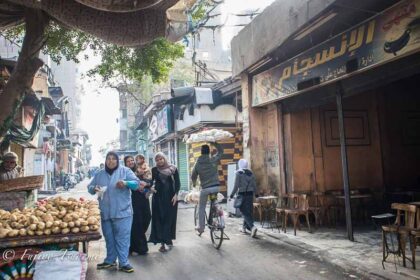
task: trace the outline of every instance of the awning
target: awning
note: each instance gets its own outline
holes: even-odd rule
[[[57,107],[55,105],[52,99],[48,97],[42,97],[41,100],[42,103],[44,103],[46,115],[59,115],[61,114],[61,110]]]
[[[22,103],[22,106],[30,106],[36,108],[38,107],[37,103],[41,102],[43,103],[45,110],[45,114],[48,115],[59,115],[61,114],[61,110],[57,107],[55,105],[52,99],[48,97],[41,97],[41,99],[39,99],[33,92],[26,95]]]

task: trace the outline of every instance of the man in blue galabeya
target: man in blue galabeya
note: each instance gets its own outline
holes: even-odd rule
[[[106,257],[104,261],[97,265],[97,269],[104,269],[115,268],[117,259],[119,264],[120,271],[129,273],[134,271],[128,260],[130,241],[130,237],[133,215],[131,199],[131,190],[136,190],[144,187],[145,183],[140,181],[137,177],[129,168],[119,165],[118,155],[113,152],[109,152],[106,156],[105,168],[100,170],[94,177],[88,186],[88,191],[93,195],[98,193],[99,206],[101,214],[101,225],[106,244]]]

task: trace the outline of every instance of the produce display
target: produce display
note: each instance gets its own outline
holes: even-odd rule
[[[186,139],[186,143],[188,144],[202,142],[214,142],[223,140],[234,137],[234,135],[230,132],[218,129],[213,129],[209,130],[205,130],[197,133],[192,134]]]
[[[79,200],[72,198],[65,199],[61,197],[45,200],[38,202],[37,206],[33,208],[26,208],[21,210],[15,209],[10,212],[0,209],[0,238],[6,238],[22,236],[37,236],[57,234],[77,233],[81,232],[98,231],[100,224],[100,212],[98,206],[98,202],[94,201],[86,201],[82,198]]]

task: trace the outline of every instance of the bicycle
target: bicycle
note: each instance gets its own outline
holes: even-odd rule
[[[210,208],[209,215],[205,212],[206,225],[209,229],[212,242],[213,246],[218,250],[221,246],[223,240],[229,240],[229,238],[224,232],[225,225],[223,209],[218,207],[217,198],[217,194],[216,193],[212,194],[209,194]],[[198,220],[199,204],[196,204],[194,211],[194,225],[197,226]],[[198,235],[201,236],[201,233]]]

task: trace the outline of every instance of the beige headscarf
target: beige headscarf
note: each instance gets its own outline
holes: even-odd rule
[[[165,163],[163,166],[159,166],[156,164],[156,166],[160,173],[164,174],[165,175],[170,176],[174,174],[176,170],[176,166],[173,165],[168,163],[168,161],[164,153],[160,152],[156,153],[156,154],[154,158],[156,163],[156,160],[158,157],[162,157],[164,159]]]

